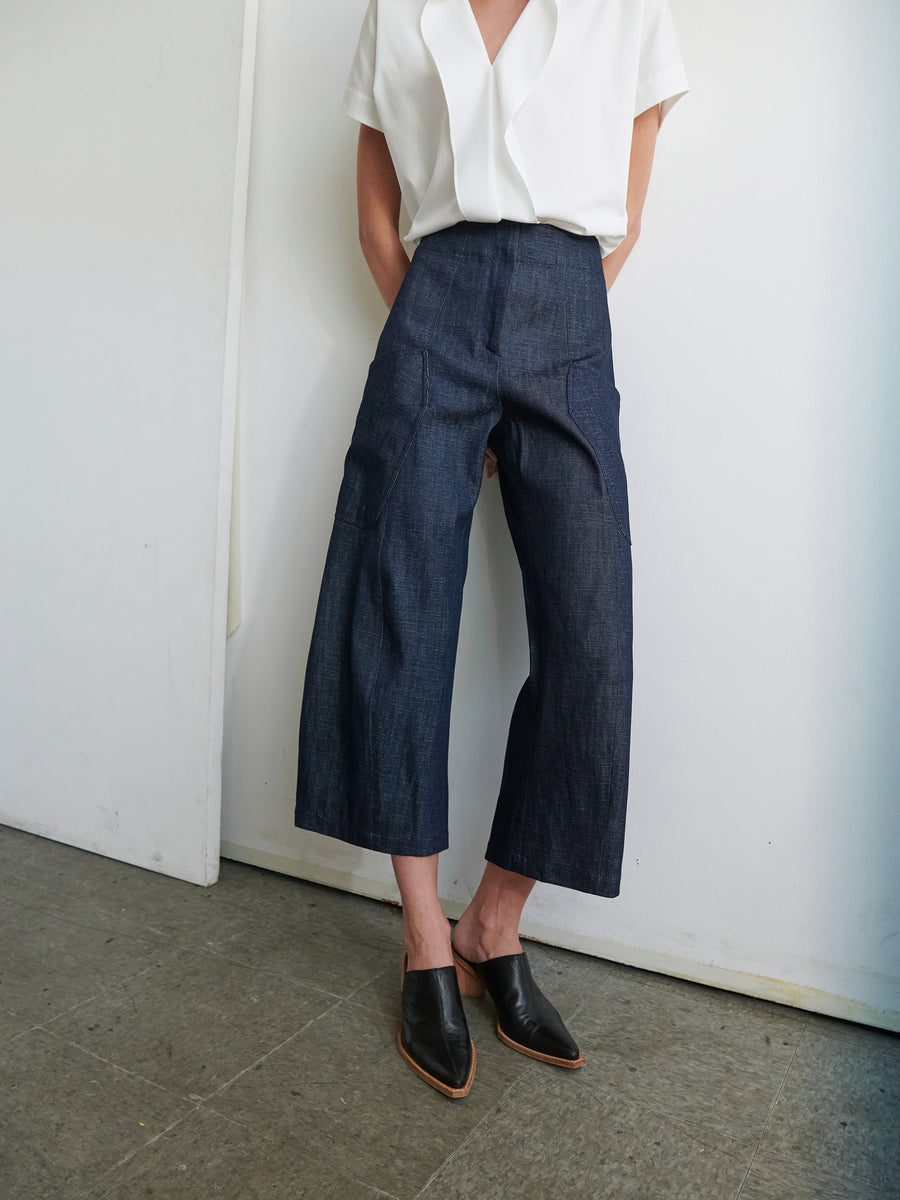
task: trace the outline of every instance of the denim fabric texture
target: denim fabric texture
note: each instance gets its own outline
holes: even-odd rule
[[[504,223],[462,223],[422,239],[384,328],[369,373],[344,470],[308,659],[301,715],[295,824],[376,851],[425,856],[448,847],[448,739],[451,696],[472,513],[482,481],[485,446],[496,452],[504,508],[522,572],[530,649],[530,671],[514,707],[487,860],[538,880],[608,897],[619,893],[628,781],[632,675],[631,554],[626,481],[618,434],[619,396],[614,382],[609,315],[598,241],[543,224]]]

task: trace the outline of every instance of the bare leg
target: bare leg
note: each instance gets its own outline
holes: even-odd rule
[[[524,905],[535,883],[532,879],[487,862],[482,879],[474,896],[459,921],[453,933],[453,944],[464,957],[475,963],[499,956],[520,953],[522,949],[518,934],[518,927]]]
[[[392,855],[392,862],[402,901],[404,940],[408,955],[408,970],[428,969],[452,965],[449,923],[441,908],[437,888],[438,854],[425,857]]]

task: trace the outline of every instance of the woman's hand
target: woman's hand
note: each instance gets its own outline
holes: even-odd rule
[[[648,189],[660,121],[660,110],[658,104],[646,110],[634,119],[626,200],[627,220],[627,231],[625,239],[608,255],[602,260],[607,292],[610,288],[639,237],[643,209]]]
[[[409,260],[398,233],[401,193],[385,137],[381,132],[363,124],[360,128],[357,160],[357,194],[360,243],[365,260],[388,308],[392,306],[409,266]]]
[[[487,448],[485,457],[484,476],[487,478],[492,478],[497,474],[498,468],[498,461],[493,451]]]

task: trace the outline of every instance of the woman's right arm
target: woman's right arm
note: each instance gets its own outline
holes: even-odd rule
[[[388,308],[392,305],[409,266],[409,261],[398,232],[401,197],[400,189],[384,134],[362,123],[359,135],[357,163],[357,194],[360,243],[365,260]]]

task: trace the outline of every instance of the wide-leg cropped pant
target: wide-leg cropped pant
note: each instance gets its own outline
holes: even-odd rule
[[[531,668],[512,713],[503,775],[486,858],[526,876],[606,897],[619,892],[627,791],[632,681],[631,561],[626,482],[620,449],[607,300],[598,242],[549,225],[463,223],[422,239],[378,343],[346,461],[315,622],[302,703],[295,824],[380,852],[425,856],[447,848],[447,759],[450,704],[472,511],[481,485],[486,444],[498,456],[501,496],[523,576]]]

